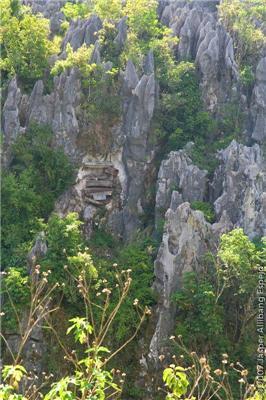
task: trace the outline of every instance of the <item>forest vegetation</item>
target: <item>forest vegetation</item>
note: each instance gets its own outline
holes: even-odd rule
[[[149,206],[144,210],[143,225],[130,242],[112,235],[101,221],[100,210],[91,237],[85,238],[82,219],[75,211],[63,216],[55,212],[55,203],[75,182],[77,166],[54,141],[52,127],[31,122],[13,144],[11,162],[2,172],[1,260],[2,264],[1,305],[1,341],[3,360],[0,400],[63,400],[146,399],[144,390],[136,383],[140,357],[139,343],[150,337],[158,296],[153,289],[154,265],[164,230],[164,219],[155,228],[154,215]],[[195,142],[189,154],[194,164],[205,170],[208,177],[212,177],[217,166],[216,150],[224,149],[233,139],[243,141],[243,115],[234,101],[226,103],[217,119],[204,107],[197,65],[191,59],[177,60],[178,39],[159,19],[156,0],[116,0],[66,1],[61,10],[65,17],[59,34],[52,36],[48,19],[17,0],[1,0],[1,88],[4,98],[10,81],[15,77],[25,93],[30,93],[37,81],[42,78],[48,95],[53,90],[53,79],[74,68],[79,71],[82,90],[81,117],[92,127],[100,122],[111,128],[121,117],[121,75],[130,59],[141,75],[145,58],[152,49],[159,91],[155,117],[152,122],[150,142],[155,144],[157,172],[160,163],[170,152],[180,150],[189,142]],[[170,298],[177,310],[173,335],[166,340],[172,356],[161,354],[156,399],[233,400],[264,400],[263,383],[256,381],[255,357],[257,344],[254,340],[258,304],[256,295],[258,270],[266,263],[266,242],[264,237],[250,238],[240,226],[221,235],[216,249],[200,258],[201,272],[186,272],[183,277],[183,286]],[[237,63],[240,69],[240,83],[248,93],[254,83],[256,62],[266,41],[265,31],[260,24],[266,21],[266,5],[264,0],[224,0],[218,8],[219,19],[233,37]],[[83,45],[75,51],[68,42],[63,57],[59,57],[65,35],[73,22],[87,19],[96,14],[102,20],[102,27],[99,33],[101,64],[94,60],[94,45]],[[44,351],[46,369],[36,377],[24,364],[29,338],[41,325],[46,344]],[[199,210],[210,225],[217,222],[213,204],[207,201],[191,201],[191,210]],[[117,23],[126,16],[127,38],[124,46],[119,48],[113,44],[118,32]],[[45,242],[46,250],[40,259],[31,261],[29,255],[36,241]],[[8,341],[14,332],[20,337],[15,350]],[[155,198],[155,187],[151,187],[146,199]]]

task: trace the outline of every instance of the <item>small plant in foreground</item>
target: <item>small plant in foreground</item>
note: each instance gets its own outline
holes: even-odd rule
[[[208,360],[204,355],[200,356],[195,352],[190,352],[188,348],[184,345],[181,334],[176,340],[174,336],[170,338],[178,348],[179,352],[178,357],[173,356],[173,363],[166,368],[163,373],[163,380],[165,384],[166,399],[200,400],[208,400],[212,399],[225,400],[235,400],[229,377],[233,373],[238,376],[239,399],[244,400],[250,400],[256,396],[260,396],[261,387],[253,383],[249,383],[248,379],[249,371],[242,366],[239,362],[234,363],[230,362],[228,354],[223,354],[220,368],[213,369]],[[263,397],[257,397],[259,400]]]

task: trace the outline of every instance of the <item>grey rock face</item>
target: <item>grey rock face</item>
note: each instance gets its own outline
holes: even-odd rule
[[[246,233],[252,238],[256,236],[261,236],[266,234],[266,216],[265,212],[266,206],[265,202],[266,196],[265,194],[266,184],[265,161],[260,147],[256,144],[251,147],[247,147],[234,141],[224,150],[220,151],[219,156],[221,163],[220,167],[216,171],[212,184],[213,190],[213,199],[216,213],[219,219],[225,210],[226,211],[233,225],[242,227]]]
[[[117,25],[118,33],[114,41],[116,44],[119,50],[121,50],[124,46],[126,42],[127,38],[127,27],[126,20],[127,22],[127,17],[123,17],[119,22]]]
[[[231,90],[238,77],[237,67],[234,58],[233,42],[231,38],[225,30],[223,26],[217,21],[216,8],[220,1],[181,1],[177,0],[164,5],[161,17],[162,21],[171,27],[173,31],[180,39],[178,46],[178,54],[180,59],[190,59],[195,60],[202,76],[202,85],[204,100],[208,110],[215,113],[221,105],[231,97]]]
[[[194,271],[199,272],[200,268],[200,258],[215,245],[214,237],[211,225],[206,222],[203,215],[200,211],[193,211],[190,207],[189,203],[182,203],[175,211],[170,208],[166,213],[164,232],[162,241],[155,264],[155,279],[154,288],[159,296],[157,311],[158,316],[156,328],[150,346],[149,359],[156,364],[158,363],[158,356],[163,353],[163,349],[167,347],[167,342],[174,324],[176,308],[171,300],[172,296],[182,285],[182,275],[186,272]]]
[[[26,127],[32,122],[47,125],[51,127],[55,135],[54,140],[54,144],[63,148],[66,154],[74,160],[78,159],[78,152],[76,143],[76,139],[79,132],[79,126],[77,118],[77,109],[80,103],[81,89],[79,74],[77,70],[72,69],[69,73],[65,72],[54,78],[54,90],[49,94],[44,94],[44,85],[42,80],[37,81],[30,96],[26,95],[21,96],[20,90],[17,86],[16,77],[11,81],[8,90],[8,95],[3,110],[4,153],[4,161],[7,165],[9,161],[10,147],[19,134],[23,133]]]
[[[160,221],[172,201],[172,210],[175,204],[179,204],[186,201],[190,202],[195,201],[203,201],[206,195],[207,187],[207,171],[203,171],[193,164],[185,151],[181,150],[176,152],[171,152],[166,160],[162,161],[158,174],[156,198],[156,222]],[[172,195],[173,190],[177,190],[174,195]]]
[[[266,140],[266,57],[263,57],[260,61],[257,67],[256,74],[256,83],[253,92],[253,99],[251,108],[251,112],[253,117],[254,123],[254,127],[252,135],[252,138],[258,142],[261,143]]]
[[[74,20],[71,21],[70,26],[66,34],[62,44],[62,47],[64,50],[69,42],[74,51],[76,50],[84,44],[89,45],[94,44],[98,37],[97,33],[102,27],[102,23],[99,17],[93,14],[88,20],[82,20],[78,19],[74,21]]]
[[[35,13],[39,13],[43,14],[44,17],[50,19],[50,27],[52,34],[58,34],[60,31],[61,23],[66,20],[65,19],[64,13],[60,11],[61,9],[67,1],[68,0],[23,0],[22,3],[26,5],[31,7],[33,12]]]
[[[54,78],[54,92],[45,96],[43,82],[38,80],[35,85],[29,100],[27,124],[31,122],[35,122],[39,124],[45,124],[50,126],[55,134],[55,144],[58,146],[62,146],[66,154],[75,159],[77,151],[76,146],[76,140],[79,130],[79,126],[76,114],[76,108],[79,103],[81,94],[80,87],[80,83],[78,71],[72,69],[69,73],[65,72]]]
[[[127,185],[124,197],[125,199],[123,211],[123,216],[125,231],[125,235],[128,239],[132,233],[136,230],[139,224],[139,216],[142,212],[141,199],[146,172],[150,157],[150,153],[148,147],[148,137],[151,120],[152,119],[155,105],[155,98],[156,86],[154,72],[148,75],[144,75],[139,79],[137,75],[136,70],[132,62],[129,61],[123,79],[123,122],[121,130],[124,141],[122,157],[127,177]]]
[[[29,273],[32,273],[32,269],[37,265],[38,261],[43,258],[46,254],[48,249],[47,246],[44,232],[41,232],[36,239],[35,243],[28,255],[27,258]]]
[[[15,77],[9,82],[8,93],[7,98],[4,104],[2,116],[2,127],[4,134],[4,154],[3,161],[4,165],[8,165],[10,158],[10,147],[14,142],[18,136],[21,130],[20,123],[19,112],[19,108],[21,100],[21,94],[20,90],[17,85],[17,81]]]

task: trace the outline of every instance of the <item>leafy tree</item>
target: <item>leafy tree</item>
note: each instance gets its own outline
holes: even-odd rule
[[[90,9],[88,2],[79,2],[75,3],[71,2],[66,2],[64,6],[61,10],[64,14],[67,20],[67,21],[74,20],[78,18],[85,18],[89,15],[90,11],[91,7]]]
[[[226,234],[222,235],[216,257],[212,256],[202,259],[203,270],[200,277],[190,274],[184,277],[184,286],[182,290],[176,293],[175,298],[179,312],[177,318],[178,322],[176,332],[183,335],[185,343],[190,347],[206,353],[214,360],[218,358],[220,353],[230,352],[239,357],[247,363],[254,348],[250,339],[250,328],[255,329],[253,326],[256,314],[256,273],[258,266],[265,264],[265,255],[261,249],[251,242],[241,229],[236,229]]]
[[[160,26],[157,14],[157,0],[128,0],[123,10],[124,14],[128,17],[128,25],[130,29],[136,36],[140,40],[144,43],[144,42],[148,43],[159,35],[161,34],[161,26]]]
[[[243,1],[239,0],[224,0],[219,6],[219,16],[229,30],[230,30],[234,37],[236,44],[237,57],[239,64],[246,62],[252,62],[252,58],[256,57],[265,43],[266,37],[263,28],[263,24],[266,18],[266,6],[264,0],[247,0]]]
[[[51,71],[52,75],[57,75],[66,70],[76,67],[81,71],[82,76],[87,78],[99,67],[94,63],[89,63],[93,52],[93,45],[87,47],[84,43],[78,50],[74,51],[68,42],[66,49],[66,58],[62,60],[57,60]]]
[[[174,297],[178,308],[178,312],[176,333],[183,336],[185,341],[191,349],[200,349],[204,353],[213,351],[219,347],[220,351],[225,351],[224,344],[227,344],[221,335],[224,328],[224,314],[222,306],[216,302],[216,291],[214,286],[207,278],[198,279],[194,273],[188,273],[184,278],[184,289],[176,293]]]
[[[63,284],[62,291],[69,302],[77,302],[78,296],[78,290],[72,278],[78,276],[82,266],[90,278],[97,278],[97,271],[93,264],[91,257],[88,252],[83,239],[81,228],[82,224],[76,213],[69,213],[66,217],[62,218],[56,214],[53,214],[49,219],[47,224],[43,226],[44,231],[45,229],[48,248],[48,251],[45,257],[41,262],[43,269],[52,271],[48,280],[54,284],[58,283]]]
[[[44,71],[48,66],[48,60],[50,55],[59,50],[52,41],[48,39],[49,31],[49,21],[40,15],[36,15],[32,14],[29,8],[21,7],[20,9],[15,3],[10,0],[1,0],[1,9],[5,9],[2,22],[1,33],[2,57],[0,67],[11,76],[16,74],[27,84],[43,76]]]
[[[93,0],[93,11],[103,20],[118,20],[122,15],[122,1],[120,0],[108,0],[108,2],[105,0]]]
[[[188,140],[192,140],[198,136],[206,138],[212,127],[212,122],[208,114],[203,111],[201,97],[198,80],[194,65],[189,62],[181,62],[178,64],[173,63],[169,70],[162,71],[161,88],[161,95],[160,106],[157,112],[154,129],[160,144],[163,149],[162,156],[172,150],[176,150],[184,146]]]
[[[111,370],[105,365],[117,354],[134,339],[149,310],[139,307],[139,319],[134,333],[120,347],[108,350],[104,345],[109,331],[121,306],[127,297],[131,283],[130,273],[117,273],[116,285],[112,288],[106,280],[98,282],[97,288],[100,292],[96,297],[92,291],[91,278],[87,273],[87,265],[81,262],[78,276],[70,274],[78,287],[83,304],[84,317],[77,316],[70,319],[71,324],[65,335],[73,334],[75,343],[75,350],[69,349],[62,341],[48,316],[60,308],[51,303],[51,296],[55,301],[54,289],[63,285],[59,283],[50,286],[48,276],[54,272],[44,271],[40,264],[34,267],[29,278],[30,288],[30,308],[25,310],[26,323],[22,325],[21,338],[17,349],[13,351],[8,347],[12,357],[12,364],[4,366],[2,373],[4,383],[0,389],[0,398],[5,400],[9,399],[26,400],[33,398],[43,397],[42,389],[47,382],[42,382],[40,386],[30,381],[27,371],[21,364],[24,352],[31,334],[36,325],[40,326],[45,321],[46,328],[50,329],[55,335],[64,352],[66,362],[72,366],[72,372],[51,383],[50,388],[46,388],[44,398],[48,400],[55,399],[61,400],[72,399],[82,400],[86,398],[103,400],[109,397],[115,399],[121,396],[122,385],[124,381],[120,371]],[[74,234],[75,242],[78,237],[78,225],[74,215],[70,215],[71,223],[67,225],[71,238]],[[113,290],[118,293],[116,306],[110,308],[110,296]],[[99,315],[100,324],[95,324],[95,310]],[[26,384],[20,387],[22,377]]]
[[[25,269],[20,267],[13,267],[5,271],[4,275],[3,284],[1,288],[0,293],[2,297],[3,304],[2,311],[4,313],[3,326],[5,332],[10,332],[12,333],[18,331],[18,324],[17,315],[21,316],[22,312],[29,306],[30,300],[30,289],[29,278]],[[15,306],[16,312],[13,311]]]
[[[39,218],[47,218],[52,210],[56,199],[72,182],[73,172],[73,167],[61,149],[55,150],[52,145],[53,134],[49,128],[35,125],[32,125],[23,136],[21,136],[13,146],[13,159],[9,171],[4,171],[2,178],[2,223],[1,227],[2,237],[2,261],[4,266],[23,265],[25,254],[29,249],[33,237],[40,228]]]

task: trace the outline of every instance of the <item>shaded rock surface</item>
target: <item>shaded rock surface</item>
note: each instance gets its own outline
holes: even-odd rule
[[[215,0],[189,1],[176,0],[176,1],[167,2],[162,1],[161,6],[161,20],[171,28],[176,35],[180,38],[178,46],[178,57],[181,59],[195,60],[202,77],[201,84],[203,91],[203,96],[207,109],[212,112],[217,112],[220,105],[229,100],[232,95],[232,88],[237,81],[238,77],[237,66],[234,57],[233,43],[232,39],[225,29],[217,20],[217,6],[220,2]]]
[[[205,221],[203,214],[199,211],[195,211],[191,209],[189,203],[185,202],[178,206],[176,210],[169,208],[165,216],[165,223],[163,236],[155,264],[155,277],[154,288],[159,295],[157,311],[157,322],[155,331],[150,346],[149,358],[153,363],[157,364],[159,355],[164,353],[165,348],[169,345],[168,339],[174,326],[176,309],[172,301],[172,296],[182,285],[182,275],[186,272],[194,271],[200,274],[200,260],[203,255],[214,247],[215,240],[211,225]]]
[[[184,150],[181,150],[176,152],[172,151],[166,160],[162,161],[159,171],[157,183],[156,202],[156,222],[158,222],[160,218],[164,217],[164,214],[171,204],[171,208],[173,209],[183,202],[202,201],[205,199],[206,195],[208,178],[207,180],[207,171],[203,171],[194,165]]]
[[[266,235],[266,187],[265,160],[258,144],[248,147],[233,141],[226,149],[219,152],[219,157],[221,164],[216,170],[212,184],[214,205],[217,217],[220,218],[225,209],[234,227],[242,227],[251,238]]]
[[[65,49],[67,44],[70,44],[74,51],[81,47],[83,44],[90,45],[95,44],[98,36],[97,33],[102,27],[102,23],[99,17],[93,14],[89,19],[85,20],[81,20],[79,19],[71,21],[70,26],[66,34],[62,44],[62,48]]]
[[[260,143],[265,143],[266,137],[266,56],[260,60],[260,61],[257,67],[256,74],[256,81],[255,86],[253,92],[253,99],[251,107],[251,111],[253,119],[253,126],[252,139]]]
[[[16,78],[13,78],[10,82],[8,88],[8,92],[6,100],[3,107],[2,118],[2,125],[4,136],[4,141],[3,145],[4,149],[3,158],[3,164],[8,165],[10,161],[11,154],[11,147],[22,130],[20,125],[19,112],[19,108],[21,101],[21,97],[22,97],[20,89],[18,87]]]
[[[50,19],[50,29],[53,34],[58,34],[61,29],[61,22],[65,21],[65,17],[61,9],[65,4],[68,0],[22,0],[22,4],[26,5],[31,7],[34,13],[42,13],[45,18]]]

